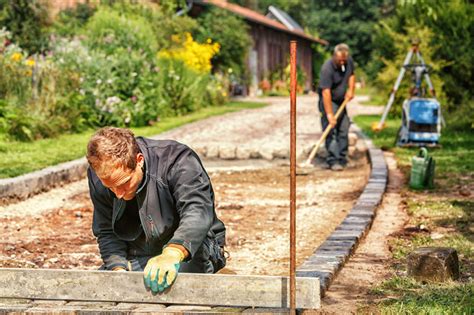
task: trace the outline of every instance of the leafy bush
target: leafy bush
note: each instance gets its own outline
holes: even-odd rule
[[[164,115],[174,114],[175,115],[180,115],[197,110],[205,104],[205,94],[206,86],[208,82],[208,75],[199,73],[188,68],[182,60],[170,58],[160,58],[158,62],[159,70],[156,82],[156,90],[159,95],[158,102],[158,107],[162,110]]]
[[[174,36],[175,41],[166,44],[167,48],[158,53],[158,47],[163,47],[158,30],[159,22],[155,18],[160,16],[169,21],[168,26],[184,19],[154,8],[120,2],[119,4],[99,5],[95,13],[90,6],[60,13],[49,43],[50,50],[43,55],[28,55],[22,48],[9,42],[11,35],[4,30],[0,31],[0,69],[0,131],[5,132],[14,138],[27,141],[45,137],[52,137],[60,133],[81,131],[88,127],[109,125],[134,127],[155,123],[162,117],[186,114],[208,105],[220,105],[227,100],[226,77],[210,75],[211,59],[217,52],[219,45],[215,43],[198,43],[181,27]],[[165,34],[171,34],[172,29],[167,28]]]
[[[209,38],[205,44],[201,44],[193,40],[191,33],[185,33],[183,37],[175,36],[171,39],[176,43],[176,47],[160,51],[157,55],[161,58],[171,58],[181,60],[190,68],[198,72],[205,73],[209,73],[212,67],[211,60],[219,51],[220,45],[217,43],[213,43]]]
[[[60,12],[59,13],[54,22],[52,32],[60,36],[73,36],[77,34],[80,30],[89,20],[93,16],[96,11],[96,8],[87,3],[78,3],[75,7],[66,9]]]
[[[123,14],[118,11],[108,7],[102,6],[98,10],[85,26],[85,34],[87,37],[86,41],[89,47],[103,51],[107,54],[114,54],[118,48],[129,48],[133,50],[141,50],[151,55],[157,50],[157,44],[153,29],[147,19],[141,16],[133,14]]]
[[[12,35],[12,40],[31,54],[43,51],[48,48],[48,36],[47,29],[51,23],[48,12],[48,8],[45,1],[35,0],[0,0],[0,25],[8,28]]]
[[[246,72],[245,61],[248,49],[253,41],[248,33],[248,25],[239,17],[225,10],[217,8],[211,8],[197,19],[199,26],[195,36],[200,42],[204,42],[211,40],[220,44],[220,51],[213,57],[212,62],[214,70],[225,74],[229,73],[229,68],[238,77],[244,77]]]

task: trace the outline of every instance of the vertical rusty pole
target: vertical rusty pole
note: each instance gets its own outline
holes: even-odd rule
[[[290,44],[290,314],[296,314],[296,279],[295,275],[296,263],[296,94],[297,80],[296,75],[297,41],[291,41]]]

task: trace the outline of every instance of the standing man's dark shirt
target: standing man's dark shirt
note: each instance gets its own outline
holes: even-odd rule
[[[331,93],[332,101],[337,104],[341,104],[344,100],[345,94],[347,90],[348,86],[349,77],[354,74],[354,64],[352,58],[348,57],[347,63],[345,66],[345,71],[341,70],[343,69],[335,64],[332,58],[326,61],[323,65],[321,69],[320,76],[320,81],[318,87],[318,93],[321,99],[323,89],[330,89]]]

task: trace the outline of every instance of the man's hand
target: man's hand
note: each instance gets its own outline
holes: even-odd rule
[[[162,292],[170,286],[171,286],[177,276],[180,264],[185,257],[185,254],[179,249],[175,247],[168,247],[164,248],[162,254],[152,258],[148,262],[144,270],[144,282],[146,290],[151,290],[153,294],[157,294],[158,292]]]
[[[354,97],[354,92],[349,89],[349,90],[346,91],[345,95],[345,99],[349,101],[353,99]]]
[[[334,128],[335,128],[337,124],[337,120],[334,115],[333,113],[328,113],[327,116],[328,121],[331,127]]]
[[[125,268],[121,267],[116,267],[112,269],[112,271],[125,272],[127,271]]]

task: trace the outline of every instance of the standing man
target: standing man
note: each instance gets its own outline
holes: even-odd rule
[[[319,108],[321,115],[321,124],[324,131],[329,124],[332,128],[326,139],[325,143],[328,154],[326,161],[327,167],[335,171],[341,171],[347,164],[348,140],[348,133],[350,125],[350,121],[345,108],[339,117],[336,121],[335,114],[345,99],[352,100],[354,96],[355,80],[353,59],[349,56],[349,47],[345,44],[341,43],[336,46],[332,57],[323,64],[320,74],[320,80],[318,88],[319,100]]]
[[[225,260],[223,248],[225,241],[225,225],[217,218],[214,206],[214,194],[210,179],[196,153],[186,146],[175,141],[153,140],[140,137],[135,138],[130,130],[119,128],[107,127],[97,131],[90,140],[87,147],[87,159],[89,163],[88,176],[90,194],[94,208],[93,223],[93,232],[97,239],[101,256],[104,263],[100,269],[118,271],[144,271],[145,288],[156,294],[171,286],[179,272],[204,273],[214,273],[225,266]]]

